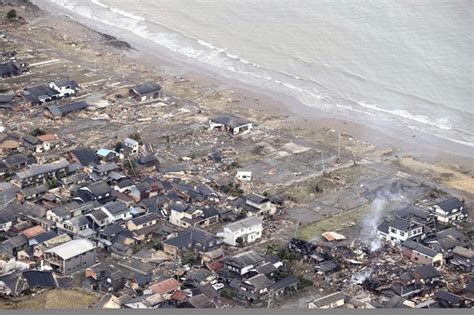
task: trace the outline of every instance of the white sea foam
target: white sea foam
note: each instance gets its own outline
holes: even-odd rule
[[[303,0],[294,4],[264,0],[257,3],[251,0],[238,0],[197,2],[190,0],[171,2],[164,0],[142,0],[138,2],[130,0],[48,0],[75,13],[104,24],[120,28],[160,45],[192,61],[205,64],[236,74],[237,79],[294,96],[307,105],[333,112],[338,111],[389,123],[398,123],[442,138],[473,147],[474,141],[472,94],[472,79],[462,70],[472,65],[469,46],[456,43],[471,42],[469,20],[464,17],[468,1],[447,0],[444,5],[426,0],[404,5],[386,0],[366,0],[363,11],[352,1],[331,5]],[[396,19],[388,18],[385,14],[394,10],[404,12]],[[431,21],[436,22],[433,30],[424,26]]]

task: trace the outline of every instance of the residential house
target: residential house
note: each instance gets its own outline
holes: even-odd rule
[[[338,292],[333,293],[320,298],[313,301],[308,304],[308,308],[313,309],[330,309],[342,307],[345,303],[345,296],[342,292],[338,291]]]
[[[217,210],[213,207],[208,206],[204,207],[197,208],[191,205],[186,205],[182,207],[178,206],[171,207],[170,212],[169,222],[177,226],[182,227],[198,226],[202,227],[211,225],[217,223],[219,220],[219,214]]]
[[[129,208],[125,203],[118,201],[114,201],[116,202],[111,202],[104,205],[100,208],[113,220],[111,221],[115,222],[119,220],[128,220],[132,218],[131,214],[130,213]]]
[[[4,133],[0,133],[0,154],[4,155],[8,155],[13,153],[18,152],[18,150],[21,146],[21,142],[19,137],[15,135],[11,134]]]
[[[75,102],[77,103],[73,103],[65,105],[60,106],[58,105],[51,105],[46,107],[45,114],[47,117],[58,119],[66,116],[69,114],[87,109],[90,105],[86,102]]]
[[[255,193],[251,193],[244,198],[243,197],[236,199],[235,206],[237,210],[246,212],[247,216],[271,216],[276,214],[277,210],[277,206],[268,198]]]
[[[223,227],[223,231],[216,235],[223,238],[223,242],[232,246],[236,246],[239,245],[238,240],[241,239],[240,244],[251,243],[262,237],[263,225],[263,220],[257,217],[249,217],[239,221],[228,224]]]
[[[402,243],[402,252],[405,257],[409,258],[411,262],[420,264],[431,265],[435,267],[440,267],[444,265],[444,258],[442,253],[439,253],[432,249],[417,242],[415,242],[410,239]]]
[[[453,256],[451,260],[450,259],[450,264],[452,264],[456,266],[463,271],[473,273],[474,271],[474,251],[463,247],[458,246],[454,248],[452,252]]]
[[[90,221],[86,215],[79,215],[65,220],[62,222],[57,224],[58,231],[62,231],[72,235],[78,235],[84,238],[90,237],[93,233],[91,226],[92,225]]]
[[[74,199],[82,202],[97,201],[102,204],[106,204],[108,202],[112,200],[111,194],[112,188],[104,181],[100,181],[98,182],[92,183],[84,187],[83,187],[78,190]]]
[[[3,78],[7,78],[17,76],[19,76],[29,71],[29,67],[27,63],[19,63],[15,61],[8,61],[10,62],[0,64],[0,77]]]
[[[127,222],[127,227],[130,231],[134,231],[142,229],[146,227],[154,225],[158,222],[159,218],[156,214],[152,213],[150,213],[132,219],[128,221]]]
[[[41,200],[42,197],[48,192],[49,188],[45,185],[43,183],[43,185],[27,187],[21,190],[16,194],[18,203],[22,204],[27,201],[34,202]]]
[[[76,239],[44,251],[44,263],[52,268],[56,271],[65,274],[75,273],[93,265],[96,263],[96,246],[91,242],[85,239]]]
[[[253,123],[249,121],[239,117],[232,115],[223,115],[215,117],[209,119],[210,130],[218,129],[223,130],[232,135],[242,134],[250,131],[253,127]]]
[[[286,294],[291,294],[292,292],[296,292],[298,288],[298,282],[299,282],[298,278],[292,275],[275,282],[270,288],[270,290],[274,296],[280,296]]]
[[[5,157],[2,161],[2,162],[7,168],[7,169],[11,171],[20,170],[27,167],[30,162],[30,160],[25,155],[21,154],[16,154]]]
[[[441,274],[437,269],[430,265],[422,265],[415,267],[415,268],[412,272],[412,274],[415,280],[415,283],[420,284],[425,286],[429,286],[434,285],[441,281]]]
[[[162,90],[161,86],[155,83],[146,83],[142,84],[132,87],[129,91],[129,96],[139,101],[149,101],[153,100],[158,99],[162,96]]]
[[[266,258],[253,250],[241,253],[231,256],[225,258],[225,265],[226,269],[237,274],[242,275],[246,274],[255,268],[262,265],[266,263]]]
[[[139,148],[140,146],[139,142],[135,140],[130,138],[126,138],[123,142],[125,148],[128,148],[130,153],[132,154],[136,154],[139,152]]]
[[[0,109],[11,109],[15,106],[15,102],[14,101],[17,96],[14,94],[6,94],[0,93]]]
[[[469,211],[467,207],[457,198],[453,196],[453,198],[448,199],[437,204],[432,206],[431,210],[435,217],[438,222],[444,224],[448,224],[467,219]]]
[[[87,214],[86,216],[92,220],[92,229],[96,231],[97,230],[101,229],[113,223],[113,218],[108,215],[105,211],[99,208],[99,209],[93,211]]]
[[[41,143],[45,152],[48,151],[49,151],[58,147],[60,143],[59,137],[55,134],[43,134],[45,135],[40,135],[37,137],[38,139]]]
[[[45,151],[41,142],[37,137],[27,134],[23,136],[23,143],[24,147],[25,147],[31,151],[37,153],[41,153]]]
[[[85,148],[81,147],[73,150],[69,152],[69,156],[72,161],[72,162],[79,163],[83,166],[86,167],[90,165],[96,165],[100,163],[100,162],[96,154],[92,150]]]
[[[58,92],[58,97],[61,98],[72,96],[77,94],[79,90],[79,86],[76,81],[65,78],[63,78],[51,82],[49,83],[49,87],[54,90]]]
[[[436,233],[435,236],[425,240],[424,243],[428,245],[431,248],[438,252],[442,253],[448,261],[452,256],[452,251],[456,246],[465,247],[470,247],[470,242],[466,235],[460,231],[454,228],[449,228]]]
[[[68,175],[69,175],[69,168],[70,164],[65,160],[58,160],[60,161],[45,164],[38,166],[33,167],[16,173],[14,178],[11,182],[19,187],[23,188],[28,186],[39,185],[51,180],[55,179],[59,179]]]
[[[396,218],[388,222],[386,220],[380,224],[378,228],[377,234],[380,239],[389,241],[395,243],[399,244],[409,239],[416,240],[420,240],[424,238],[423,227],[419,224],[413,221],[406,220],[398,218]]]
[[[219,247],[221,243],[220,239],[213,234],[197,228],[191,227],[178,234],[178,236],[174,237],[168,239],[163,242],[163,248],[164,252],[174,257],[176,257],[184,252],[206,252],[212,249]]]
[[[24,95],[27,100],[29,101],[32,106],[38,106],[51,101],[59,99],[59,97],[60,93],[52,88],[48,86],[39,85],[41,86],[36,86],[25,89]]]

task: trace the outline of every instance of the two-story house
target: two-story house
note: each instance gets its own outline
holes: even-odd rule
[[[272,203],[270,199],[261,195],[255,193],[251,193],[245,197],[238,198],[235,202],[235,206],[237,211],[243,211],[247,213],[247,216],[270,216],[276,214],[277,210],[277,206],[273,203]]]
[[[110,202],[102,206],[101,209],[111,218],[113,222],[115,222],[119,220],[128,220],[132,218],[129,207],[124,203],[119,201],[113,201],[115,202]]]
[[[231,271],[240,275],[245,275],[253,269],[264,264],[266,261],[265,257],[253,250],[241,253],[232,256],[226,257],[224,263],[227,270]]]
[[[58,92],[58,97],[61,98],[67,97],[71,96],[76,95],[79,90],[79,85],[73,80],[72,80],[64,78],[50,82],[48,86]]]
[[[158,222],[159,218],[156,214],[152,213],[148,213],[148,214],[143,215],[132,219],[127,222],[127,228],[131,231],[140,230],[148,226],[154,225]]]
[[[467,207],[457,198],[453,197],[453,198],[448,199],[432,206],[431,209],[432,212],[436,218],[437,221],[443,224],[447,224],[467,219],[469,211]]]
[[[410,239],[417,241],[423,239],[424,235],[423,231],[423,227],[419,224],[413,221],[406,220],[398,218],[396,218],[391,221],[385,221],[380,224],[377,231],[377,234],[380,239],[400,244],[400,243]]]
[[[167,239],[163,243],[163,248],[164,252],[174,257],[176,257],[182,253],[187,252],[206,252],[212,249],[219,247],[221,244],[221,240],[215,235],[206,231],[197,228],[191,227],[181,232],[178,236]]]
[[[185,205],[184,207],[176,206],[171,207],[170,212],[169,222],[177,226],[181,227],[202,226],[200,227],[208,226],[219,222],[219,212],[213,207],[209,207],[209,206],[197,208],[191,205]]]
[[[232,246],[235,246],[240,244],[251,243],[262,237],[263,226],[263,222],[261,218],[255,217],[250,217],[228,224],[223,227],[223,231],[216,234],[223,239],[223,242]]]
[[[68,175],[69,173],[69,163],[65,160],[59,160],[59,161],[38,166],[33,167],[16,173],[12,182],[14,184],[21,188],[29,186],[33,186],[42,184],[53,179],[59,179]]]
[[[74,199],[82,202],[97,201],[102,204],[106,204],[107,202],[111,201],[112,197],[111,194],[112,190],[110,186],[104,181],[100,181],[98,182],[92,183],[86,186],[81,188],[78,190]]]
[[[76,239],[44,251],[44,263],[52,268],[56,271],[65,274],[69,274],[84,270],[84,269],[93,265],[96,263],[96,246],[91,242],[85,239]]]

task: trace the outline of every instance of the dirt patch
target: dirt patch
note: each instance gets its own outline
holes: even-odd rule
[[[100,294],[92,294],[76,290],[50,290],[52,291],[47,291],[35,296],[30,296],[26,299],[21,301],[0,300],[0,309],[62,309],[79,308],[83,309],[88,307],[97,302],[100,298]]]
[[[474,192],[474,178],[461,170],[457,170],[457,169],[440,164],[430,164],[418,161],[411,157],[404,157],[394,162],[402,167],[407,168],[418,173],[429,176],[435,180],[453,188],[457,189],[473,194]]]

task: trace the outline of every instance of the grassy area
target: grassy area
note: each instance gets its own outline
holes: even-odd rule
[[[16,302],[5,300],[0,300],[0,309],[59,309],[82,308],[87,308],[94,303],[96,303],[101,297],[97,294],[91,294],[76,290],[51,290],[35,296],[31,296],[24,300]]]
[[[474,193],[474,177],[464,174],[462,171],[453,169],[443,165],[430,164],[418,161],[410,157],[404,157],[394,162],[398,165],[402,167],[407,168],[420,174],[430,176],[435,179],[451,187],[464,191],[471,193]]]
[[[298,237],[303,239],[309,241],[327,231],[339,231],[345,228],[344,224],[352,222],[358,222],[366,215],[370,208],[370,205],[365,205],[354,210],[341,213],[333,216],[329,218],[318,221],[303,227],[298,230]]]

